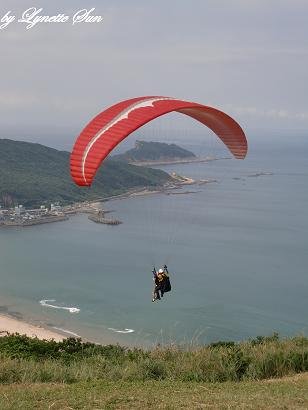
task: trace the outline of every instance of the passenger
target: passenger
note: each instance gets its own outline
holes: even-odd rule
[[[163,297],[164,293],[168,292],[171,290],[171,286],[170,282],[168,269],[166,265],[165,264],[164,269],[159,269],[158,273],[155,268],[155,266],[152,272],[153,274],[153,279],[155,283],[152,302],[159,300]]]
[[[152,302],[154,302],[161,299],[160,293],[161,289],[162,276],[161,275],[161,269],[157,272],[155,268],[155,266],[152,272],[153,274],[154,286],[153,297]]]

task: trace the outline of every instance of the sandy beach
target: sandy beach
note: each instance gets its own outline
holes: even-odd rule
[[[0,315],[0,336],[4,336],[8,334],[18,333],[22,335],[26,335],[30,337],[36,337],[40,339],[44,339],[49,340],[53,339],[56,341],[61,341],[66,337],[58,333],[40,326],[36,326],[26,322],[4,315]]]

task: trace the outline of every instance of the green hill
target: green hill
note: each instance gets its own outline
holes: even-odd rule
[[[113,157],[114,159],[126,162],[151,161],[163,161],[196,158],[195,154],[187,150],[182,148],[175,144],[171,144],[156,142],[136,141],[134,148],[129,150],[122,154],[116,155]]]
[[[16,141],[5,139],[0,139],[0,205],[11,206],[15,204],[22,204],[26,206],[34,206],[59,201],[63,204],[100,198],[118,194],[137,187],[154,187],[161,186],[171,178],[168,174],[160,170],[134,166],[109,159],[104,164],[99,171],[92,187],[78,187],[72,182],[69,171],[69,152],[61,151],[38,144]]]

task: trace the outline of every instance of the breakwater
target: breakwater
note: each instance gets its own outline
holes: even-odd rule
[[[122,221],[115,219],[109,219],[104,217],[103,215],[99,214],[92,214],[88,216],[88,219],[96,223],[98,223],[110,225],[118,225],[122,223]]]
[[[67,220],[69,219],[68,216],[64,215],[60,215],[56,216],[52,216],[37,218],[29,220],[16,220],[12,221],[8,220],[0,222],[0,226],[7,226],[11,227],[15,226],[22,227],[31,226],[41,224],[49,223]]]

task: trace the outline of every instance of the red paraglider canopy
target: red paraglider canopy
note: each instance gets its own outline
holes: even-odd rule
[[[97,170],[102,162],[111,151],[124,139],[135,130],[152,120],[167,113],[175,111],[190,116],[208,127],[223,141],[235,158],[242,159],[246,156],[247,150],[247,141],[244,132],[238,123],[225,113],[214,108],[196,103],[160,96],[143,96],[123,101],[110,107],[96,116],[83,130],[76,141],[71,155],[70,162],[71,175],[76,184],[83,186],[87,186],[91,185]]]

